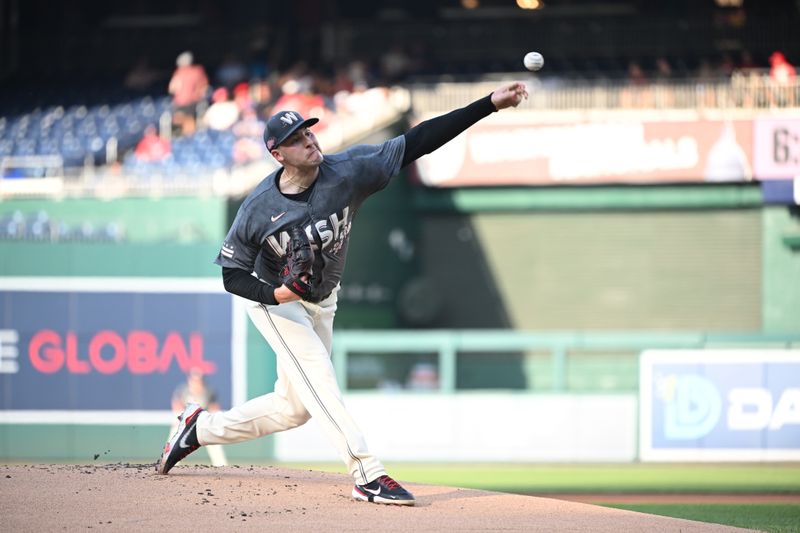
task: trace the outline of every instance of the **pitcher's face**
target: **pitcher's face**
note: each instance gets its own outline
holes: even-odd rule
[[[322,162],[324,158],[316,137],[312,131],[308,128],[304,128],[290,135],[278,148],[273,150],[273,156],[281,163],[285,166],[289,166],[301,168],[319,166]]]

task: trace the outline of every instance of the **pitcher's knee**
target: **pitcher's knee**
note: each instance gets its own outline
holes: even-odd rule
[[[307,411],[300,412],[288,413],[287,412],[286,417],[287,422],[295,427],[301,426],[310,420],[311,416]]]

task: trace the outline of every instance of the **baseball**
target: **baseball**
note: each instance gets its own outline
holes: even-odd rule
[[[523,63],[526,68],[531,71],[537,71],[543,67],[544,61],[543,57],[540,53],[536,52],[528,52],[524,57]]]

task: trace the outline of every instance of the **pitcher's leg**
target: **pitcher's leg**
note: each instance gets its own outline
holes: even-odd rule
[[[358,482],[364,484],[384,474],[384,467],[368,450],[362,433],[344,406],[328,351],[314,330],[306,309],[298,302],[273,307],[259,306],[248,309],[251,319],[273,348],[296,393],[305,407],[317,420],[336,447],[348,470]]]
[[[198,421],[198,439],[201,444],[227,444],[249,440],[302,425],[310,419],[310,415],[293,389],[282,364],[278,360],[277,369],[277,378],[273,392],[254,398],[243,404],[226,411],[204,414]]]

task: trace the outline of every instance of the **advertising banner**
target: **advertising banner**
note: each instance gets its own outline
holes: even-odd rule
[[[569,122],[543,124],[537,121],[536,115],[495,115],[476,124],[438,150],[420,159],[417,166],[422,182],[428,186],[443,187],[517,185],[559,185],[582,184],[695,182],[734,182],[752,180],[753,125],[751,120],[664,120],[624,119],[600,121],[577,120]]]
[[[216,280],[102,279],[7,278],[0,281],[0,407],[5,412],[50,411],[162,411],[171,409],[170,400],[175,387],[185,382],[188,370],[199,368],[209,386],[214,389],[223,408],[231,405],[233,390],[232,356],[234,343],[232,298]]]
[[[654,350],[642,352],[640,363],[640,458],[644,461],[794,461],[800,459],[800,350]]]
[[[760,118],[755,120],[754,129],[754,166],[755,176],[759,179],[767,180],[776,179],[791,179],[800,175],[800,118]]]

